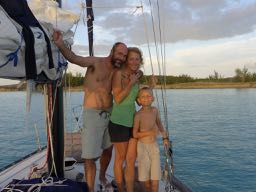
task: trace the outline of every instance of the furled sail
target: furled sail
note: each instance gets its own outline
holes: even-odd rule
[[[52,34],[55,29],[57,29],[63,32],[65,41],[67,45],[72,45],[73,41],[72,40],[73,34],[70,29],[78,21],[78,15],[65,11],[57,7],[57,3],[49,0],[30,0],[30,8],[25,0],[10,0],[6,1],[0,1],[0,77],[12,79],[30,79],[38,81],[44,79],[57,80],[61,75],[63,70],[68,66],[66,61],[57,48],[51,41]]]

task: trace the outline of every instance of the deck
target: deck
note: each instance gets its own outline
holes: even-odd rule
[[[41,164],[45,161],[46,155],[46,150],[37,153],[30,156],[15,164],[0,172],[0,191],[14,179],[20,179],[18,180],[27,179],[32,167],[36,165],[43,165]],[[84,180],[83,173],[84,175],[84,170],[83,163],[76,163],[72,164],[71,162],[72,166],[67,166],[65,169],[65,178],[66,178],[73,180],[82,181]],[[164,192],[168,191],[177,192],[192,192],[188,188],[181,183],[178,179],[174,178],[173,182],[176,187],[172,190],[165,190],[165,183],[162,181],[160,181],[159,186],[159,192]],[[112,159],[106,174],[108,180],[111,181],[114,179],[113,172],[113,158]],[[99,170],[98,160],[97,163],[97,172],[95,186],[95,192],[100,192],[99,182],[98,178]],[[139,181],[135,180],[135,191],[137,192],[141,192],[144,190],[143,189]],[[105,190],[105,192],[109,192],[114,191],[112,187],[110,190]]]

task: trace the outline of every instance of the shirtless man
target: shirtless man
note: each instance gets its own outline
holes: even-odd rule
[[[122,66],[126,59],[127,53],[127,46],[123,43],[119,42],[114,45],[108,57],[83,57],[75,54],[65,46],[60,32],[54,32],[53,37],[53,41],[67,60],[82,67],[87,67],[87,70],[84,81],[84,124],[82,132],[82,156],[85,160],[84,164],[86,181],[88,185],[89,192],[94,192],[94,187],[96,171],[96,160],[100,157],[100,173],[99,180],[104,185],[108,182],[105,176],[106,170],[110,161],[112,153],[112,146],[108,132],[109,113],[113,102],[113,97],[111,92],[111,88],[112,77],[116,69]]]

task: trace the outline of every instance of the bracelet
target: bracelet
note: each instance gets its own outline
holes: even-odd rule
[[[168,139],[170,138],[166,137],[161,139],[164,141],[165,140],[170,140]]]

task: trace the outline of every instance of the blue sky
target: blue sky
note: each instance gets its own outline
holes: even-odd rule
[[[159,20],[161,25],[161,36],[165,46],[166,75],[178,75],[185,74],[195,77],[207,77],[216,71],[220,74],[225,77],[233,76],[236,68],[241,68],[246,67],[252,72],[256,72],[256,0],[159,0],[157,5],[157,0],[110,0],[106,1],[100,0],[93,0],[94,12],[95,17],[94,26],[95,56],[107,56],[113,43],[117,41],[123,41],[129,46],[139,46],[143,51],[145,63],[144,68],[146,74],[151,74],[151,67],[149,58],[147,41],[145,31],[147,31],[149,37],[150,47],[155,74],[158,74],[157,57],[152,26],[151,12],[155,22],[156,42],[159,47]],[[87,30],[82,18],[75,33],[73,50],[78,54],[84,55],[88,55]],[[63,0],[63,7],[83,16],[81,9],[81,3],[86,2],[83,0]],[[69,65],[69,71],[74,72],[80,72],[84,73],[85,70],[74,65]],[[140,9],[136,9],[136,6],[140,6],[142,2],[144,12]],[[152,13],[149,3],[151,1],[152,9]],[[157,12],[159,6],[160,13]],[[0,80],[0,84],[4,81]]]

